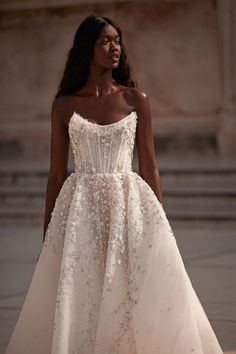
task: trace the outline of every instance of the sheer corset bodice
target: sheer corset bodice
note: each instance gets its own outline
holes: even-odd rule
[[[74,112],[69,123],[69,132],[73,154],[76,173],[120,173],[132,171],[132,163],[137,117],[136,111],[133,111],[124,118],[114,123],[103,125],[91,122],[84,118],[78,113]]]

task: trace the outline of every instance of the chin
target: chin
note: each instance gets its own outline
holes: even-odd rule
[[[108,61],[110,62],[106,63],[106,65],[105,66],[109,68],[117,68],[119,64],[119,61],[115,62]]]
[[[117,68],[119,64],[119,62],[115,63],[114,63],[110,66],[113,68]]]

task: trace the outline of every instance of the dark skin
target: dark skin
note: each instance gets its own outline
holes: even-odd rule
[[[74,111],[78,112],[86,119],[92,122],[102,125],[110,124],[118,121],[124,118],[134,110],[137,112],[138,118],[135,141],[137,148],[139,163],[139,174],[149,185],[154,192],[161,203],[163,203],[163,198],[159,172],[156,159],[154,145],[151,118],[151,112],[149,100],[147,94],[136,88],[132,88],[121,85],[114,81],[110,70],[118,66],[121,50],[119,37],[115,28],[110,25],[106,25],[103,30],[95,45],[94,56],[90,68],[88,78],[84,86],[70,96],[61,96],[52,104],[51,121],[51,137],[50,164],[46,194],[46,200],[43,242],[44,240],[46,231],[56,199],[64,182],[68,175],[68,160],[69,146],[68,123]],[[118,59],[111,59],[110,56],[113,52],[118,55]]]

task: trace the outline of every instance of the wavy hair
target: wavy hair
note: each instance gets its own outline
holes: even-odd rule
[[[99,37],[104,26],[111,25],[115,28],[119,35],[121,47],[121,54],[118,67],[111,70],[112,76],[113,79],[120,84],[129,87],[137,87],[137,81],[132,80],[131,75],[131,67],[128,62],[125,48],[122,42],[122,31],[114,22],[114,21],[107,17],[101,17],[94,15],[90,15],[83,20],[76,31],[74,38],[73,44],[68,53],[64,72],[60,83],[58,87],[58,91],[54,99],[64,95],[69,95],[81,87],[85,84],[89,73],[90,65],[93,56],[95,43],[98,38]]]

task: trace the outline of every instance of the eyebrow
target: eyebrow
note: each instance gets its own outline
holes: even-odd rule
[[[120,38],[120,36],[118,35],[113,36],[109,35],[101,35],[102,39],[104,37],[108,37],[112,38],[112,37],[116,38]]]

